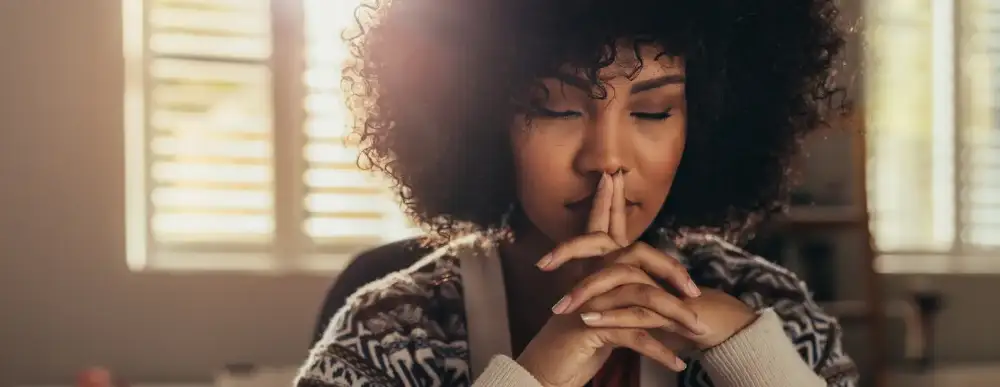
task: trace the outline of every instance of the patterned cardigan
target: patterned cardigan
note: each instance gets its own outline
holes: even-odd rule
[[[296,387],[382,386],[470,386],[474,380],[469,365],[469,350],[462,282],[459,267],[464,246],[454,246],[434,252],[407,269],[389,275],[358,290],[334,316],[321,339],[314,346],[296,381]],[[804,283],[786,269],[746,252],[711,235],[687,236],[672,249],[689,270],[692,277],[700,286],[716,288],[736,297],[755,309],[772,308],[782,320],[784,330],[804,361],[832,387],[855,387],[858,379],[857,368],[841,347],[841,329],[835,318],[828,315],[814,302]],[[697,358],[686,358],[689,367],[678,375],[677,386],[714,386]]]

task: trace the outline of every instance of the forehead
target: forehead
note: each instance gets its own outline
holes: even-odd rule
[[[684,74],[684,62],[682,57],[667,55],[661,47],[653,45],[643,45],[639,46],[624,43],[617,46],[613,63],[599,71],[598,75],[600,80],[604,82],[627,79],[632,81],[655,78],[668,75]]]

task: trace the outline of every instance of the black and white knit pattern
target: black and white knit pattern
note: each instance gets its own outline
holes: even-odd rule
[[[324,336],[313,349],[296,382],[297,387],[384,386],[424,387],[429,386],[468,386],[472,384],[469,368],[468,341],[458,260],[453,256],[445,255],[422,261],[405,271],[391,275],[360,289],[334,317]],[[856,385],[858,375],[854,364],[841,348],[841,331],[836,319],[824,313],[812,299],[805,284],[784,268],[752,255],[713,236],[706,235],[686,239],[680,247],[681,255],[692,276],[700,286],[716,288],[735,296],[755,309],[772,308],[782,319],[785,332],[795,345],[803,359],[833,387],[852,387]],[[685,359],[689,367],[678,375],[678,387],[697,387],[713,385],[697,359]]]

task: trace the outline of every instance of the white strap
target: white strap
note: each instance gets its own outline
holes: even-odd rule
[[[506,295],[500,258],[494,243],[485,243],[489,247],[464,249],[459,257],[460,270],[463,285],[470,359],[470,371],[474,380],[479,376],[489,363],[493,356],[500,355],[512,356]]]

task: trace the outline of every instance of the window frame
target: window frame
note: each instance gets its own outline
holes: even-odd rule
[[[881,250],[877,251],[876,271],[888,274],[1000,274],[1000,248],[980,248],[963,240],[962,233],[968,224],[967,214],[970,204],[966,199],[967,183],[964,178],[969,172],[968,162],[965,158],[966,146],[967,117],[962,112],[962,105],[967,102],[963,79],[964,75],[963,60],[969,53],[963,52],[963,38],[967,37],[962,22],[969,10],[962,8],[968,5],[967,0],[933,0],[929,2],[932,40],[930,52],[932,63],[930,76],[932,87],[932,133],[935,142],[945,142],[951,149],[951,158],[946,165],[950,176],[935,176],[935,180],[947,178],[948,186],[933,188],[946,190],[939,195],[949,199],[949,203],[931,203],[947,206],[945,210],[952,220],[949,224],[951,244],[945,249],[936,250],[932,249]],[[866,0],[866,14],[870,3],[875,0]],[[876,247],[879,237],[873,236]],[[871,171],[871,161],[867,167]]]
[[[131,271],[222,271],[282,273],[303,272],[335,273],[344,268],[355,255],[377,244],[331,245],[315,243],[303,228],[308,215],[304,201],[308,189],[303,177],[309,166],[304,153],[308,138],[304,130],[308,114],[303,104],[308,94],[304,76],[308,69],[306,45],[305,0],[268,0],[271,32],[271,55],[264,63],[270,73],[272,114],[271,131],[272,147],[271,166],[273,173],[273,242],[264,250],[241,249],[225,242],[201,244],[192,251],[157,248],[151,222],[152,194],[149,111],[151,103],[147,85],[151,84],[150,69],[154,54],[150,51],[149,0],[122,0],[123,49],[125,70],[124,113],[126,264]],[[241,64],[241,60],[220,60],[213,58],[193,57],[189,59]],[[395,221],[406,222],[401,212]],[[384,238],[387,242],[397,237]]]

